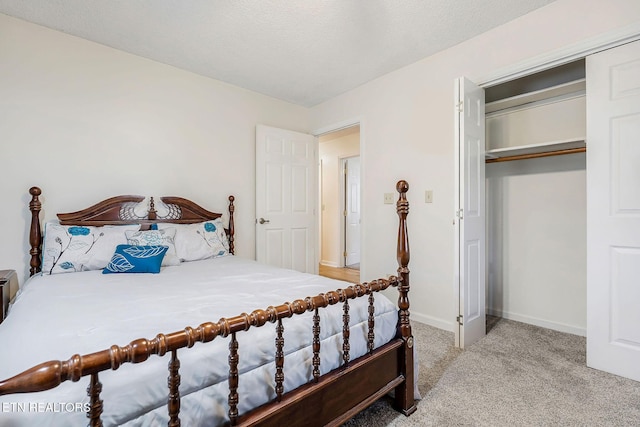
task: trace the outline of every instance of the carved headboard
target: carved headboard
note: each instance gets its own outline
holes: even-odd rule
[[[161,223],[189,224],[207,221],[222,217],[221,213],[210,212],[197,204],[185,198],[171,196],[161,197],[157,207],[154,197],[149,198],[148,207],[141,207],[141,203],[145,200],[144,196],[123,195],[107,199],[85,209],[74,212],[56,214],[62,225],[77,225],[92,226],[140,224],[142,229],[149,229],[152,224]],[[30,245],[30,275],[34,275],[41,270],[42,233],[39,215],[41,208],[41,203],[39,197],[42,193],[40,187],[32,187],[29,191],[32,197],[28,207],[32,214],[29,239]],[[234,200],[234,196],[229,196],[229,225],[225,230],[228,236],[230,253],[234,254]]]

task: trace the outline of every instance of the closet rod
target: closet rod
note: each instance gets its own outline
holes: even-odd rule
[[[509,156],[506,156],[498,158],[486,159],[485,163],[505,162],[506,161],[520,160],[536,158],[553,156],[570,154],[586,152],[586,147],[579,147],[581,148],[576,148],[545,152],[525,154]]]

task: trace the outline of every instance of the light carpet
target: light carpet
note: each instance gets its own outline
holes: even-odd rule
[[[586,367],[586,339],[582,337],[503,319],[498,321],[485,338],[463,351],[453,347],[454,334],[415,322],[411,323],[416,341],[420,368],[418,386],[423,398],[417,405],[417,411],[408,418],[392,409],[390,398],[382,399],[343,425],[347,427],[409,426],[640,426],[640,383]]]

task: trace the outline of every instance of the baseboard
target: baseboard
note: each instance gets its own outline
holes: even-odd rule
[[[410,316],[411,320],[415,320],[416,321],[433,327],[451,332],[454,332],[454,326],[453,322],[448,322],[441,319],[419,313],[414,311],[410,311]]]
[[[568,333],[580,336],[586,336],[586,329],[557,322],[550,321],[533,317],[495,310],[491,310],[487,309],[487,315],[491,315],[503,318],[533,325],[561,332]],[[454,332],[454,322],[448,322],[442,319],[416,312],[411,310],[410,318],[415,321],[443,330]]]
[[[320,264],[323,266],[338,268],[340,267],[338,263],[337,262],[322,260],[321,259]]]
[[[557,322],[550,321],[529,316],[522,315],[514,313],[506,312],[500,310],[488,309],[487,307],[487,314],[503,318],[533,325],[561,332],[568,333],[580,336],[586,336],[586,329]]]

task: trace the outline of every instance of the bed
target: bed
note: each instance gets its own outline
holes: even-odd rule
[[[391,391],[398,410],[409,416],[415,409],[414,347],[409,318],[409,250],[406,224],[408,183],[401,181],[397,184],[399,225],[397,245],[398,275],[357,285],[272,267],[235,256],[234,197],[229,197],[228,224],[224,227],[219,213],[210,212],[194,202],[180,197],[163,197],[157,201],[139,196],[118,196],[74,213],[58,214],[59,224],[46,224],[43,234],[40,223],[40,188],[31,187],[30,267],[32,277],[23,285],[5,321],[0,326],[0,340],[3,344],[0,380],[0,415],[4,426],[51,426],[88,424],[92,426],[205,425],[338,425]],[[146,255],[162,247],[162,266],[153,265],[158,274],[135,274],[130,271],[139,267],[129,253]],[[117,245],[105,268],[97,257],[69,258],[74,249],[88,252]],[[378,291],[397,286],[399,294],[397,307]],[[155,246],[147,239],[172,236]],[[196,240],[185,239],[186,231],[195,232]],[[127,244],[119,244],[123,232]]]

